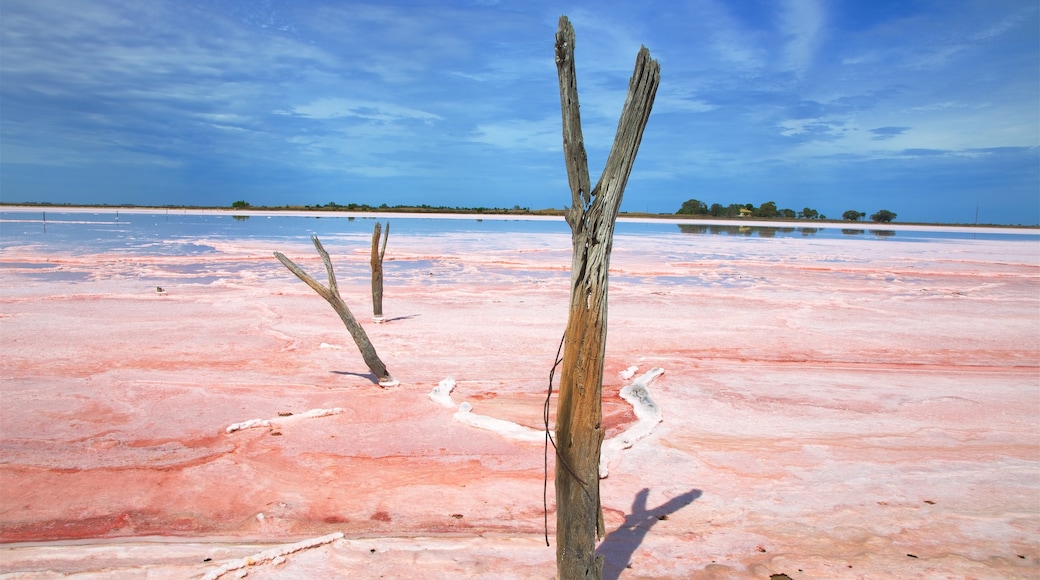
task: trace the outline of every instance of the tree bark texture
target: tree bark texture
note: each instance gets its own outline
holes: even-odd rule
[[[373,317],[376,322],[383,322],[382,300],[383,296],[383,272],[382,265],[385,254],[387,241],[389,236],[389,222],[387,223],[385,231],[385,236],[382,236],[382,230],[380,222],[376,222],[373,233],[370,259],[372,275],[372,291]]]
[[[312,236],[311,239],[323,261],[327,272],[329,285],[325,287],[305,272],[301,268],[280,252],[274,252],[275,257],[294,274],[303,281],[330,304],[339,316],[357,345],[364,360],[369,369],[377,378],[380,385],[390,385],[395,384],[385,365],[378,356],[368,336],[340,296],[330,257],[316,236]]]
[[[572,202],[565,215],[572,232],[573,248],[569,316],[565,334],[556,424],[557,457],[555,475],[557,510],[557,565],[559,580],[602,578],[602,560],[595,555],[596,540],[604,535],[598,476],[601,445],[603,440],[601,395],[607,330],[608,271],[615,222],[660,80],[660,68],[644,46],[639,51],[613,145],[603,172],[595,188],[591,188],[582,133],[574,61],[574,30],[567,17],[562,16],[556,36],[555,50],[560,86],[564,153]]]

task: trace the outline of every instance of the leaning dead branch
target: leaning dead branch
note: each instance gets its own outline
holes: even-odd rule
[[[328,280],[328,287],[324,286],[305,272],[291,260],[279,252],[274,252],[275,257],[295,275],[329,303],[340,317],[358,347],[365,362],[369,369],[376,377],[381,386],[392,386],[398,384],[391,376],[377,354],[365,331],[358,322],[340,296],[330,257],[316,236],[311,236],[312,241],[323,261],[327,272]]]

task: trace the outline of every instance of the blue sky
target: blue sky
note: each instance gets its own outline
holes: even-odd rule
[[[4,0],[0,4],[0,200],[72,203],[229,205],[240,198],[256,205],[366,204],[562,208],[570,201],[561,149],[559,92],[552,48],[559,15],[567,14],[576,28],[576,62],[584,132],[593,179],[598,176],[610,147],[636,54],[642,43],[661,64],[662,81],[621,210],[675,212],[685,199],[812,209],[836,218],[846,210],[897,212],[897,221],[974,222],[977,208],[980,222],[1037,224],[1040,220],[1040,24],[1036,0],[701,0],[569,2],[486,0],[448,2],[385,0],[369,3],[323,0]]]

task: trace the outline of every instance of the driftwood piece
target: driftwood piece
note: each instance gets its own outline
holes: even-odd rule
[[[391,386],[397,383],[388,372],[385,365],[380,359],[366,333],[340,296],[330,257],[316,236],[311,236],[312,241],[323,261],[328,275],[328,287],[324,286],[305,272],[291,260],[279,252],[274,252],[275,257],[295,275],[329,303],[339,316],[357,345],[366,364],[382,386]]]
[[[376,222],[374,228],[372,240],[370,264],[372,273],[372,288],[373,320],[376,322],[383,322],[384,318],[382,309],[383,287],[383,270],[382,265],[385,254],[387,241],[389,236],[390,224],[387,223],[384,237],[382,233],[381,223]],[[379,242],[382,241],[381,248]]]
[[[595,188],[591,189],[581,126],[574,61],[574,28],[565,15],[560,18],[555,46],[556,62],[559,74],[564,154],[573,203],[564,214],[572,232],[573,253],[568,324],[565,333],[556,424],[557,466],[555,472],[557,511],[557,567],[560,580],[602,577],[602,559],[595,556],[595,542],[604,534],[599,487],[599,462],[603,438],[601,397],[607,326],[608,271],[615,222],[660,80],[660,68],[644,46],[639,51],[613,145],[603,172]]]

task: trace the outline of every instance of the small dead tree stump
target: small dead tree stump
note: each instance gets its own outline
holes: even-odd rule
[[[382,265],[388,239],[390,226],[388,221],[385,231],[385,237],[381,233],[381,224],[376,222],[373,233],[371,249],[372,292],[373,314],[373,321],[381,324],[384,320],[382,308],[383,288],[383,272]],[[380,248],[380,240],[382,237],[382,242]]]
[[[660,68],[644,46],[639,51],[614,142],[602,174],[595,188],[591,188],[581,126],[574,61],[574,29],[566,16],[561,16],[556,37],[555,50],[560,86],[564,152],[572,202],[565,215],[572,232],[573,249],[569,314],[564,341],[556,425],[557,568],[559,580],[602,578],[602,559],[595,556],[595,541],[603,536],[603,518],[600,504],[599,471],[600,452],[603,439],[601,394],[607,330],[608,269],[616,217],[660,81]]]
[[[274,252],[275,257],[295,275],[329,303],[340,317],[358,347],[363,358],[370,371],[374,374],[381,386],[392,386],[398,384],[391,376],[387,370],[385,365],[378,356],[368,336],[340,296],[330,257],[316,236],[311,236],[312,241],[323,261],[327,272],[329,285],[325,287],[305,272],[291,260],[279,252]]]

